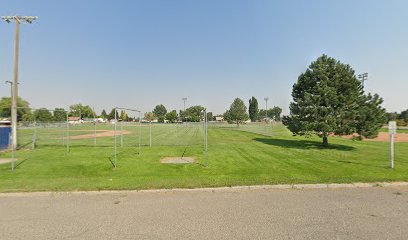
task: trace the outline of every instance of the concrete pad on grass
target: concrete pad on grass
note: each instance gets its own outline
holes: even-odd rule
[[[190,157],[166,157],[160,160],[160,162],[164,164],[187,164],[192,163],[194,162],[194,158]]]

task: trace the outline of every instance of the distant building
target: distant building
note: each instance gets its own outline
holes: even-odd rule
[[[107,122],[107,120],[103,118],[97,118],[96,117],[95,122],[102,123]]]
[[[68,122],[71,124],[76,124],[81,123],[84,121],[79,117],[68,117]]]
[[[223,122],[224,121],[224,117],[222,116],[216,116],[215,118],[216,122]]]
[[[11,121],[9,119],[5,118],[0,120],[0,125],[3,126],[7,126],[11,125]]]

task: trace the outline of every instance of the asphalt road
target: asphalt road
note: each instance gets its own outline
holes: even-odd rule
[[[0,239],[155,239],[371,239],[408,239],[408,187],[375,187],[373,188],[336,189],[315,189],[297,190],[289,189],[243,190],[220,192],[132,192],[78,193],[0,194]]]

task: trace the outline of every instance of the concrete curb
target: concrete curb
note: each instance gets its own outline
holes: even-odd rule
[[[265,190],[297,190],[320,189],[342,189],[363,188],[386,187],[403,187],[408,186],[408,182],[376,182],[372,183],[368,183],[332,184],[293,184],[271,185],[236,186],[230,187],[201,188],[187,189],[180,188],[170,189],[162,189],[140,190],[114,190],[92,191],[83,191],[61,192],[22,192],[4,193],[0,193],[0,197],[31,196],[60,196],[73,194],[82,195],[114,194],[148,193],[167,193],[190,192],[238,192],[242,191]]]

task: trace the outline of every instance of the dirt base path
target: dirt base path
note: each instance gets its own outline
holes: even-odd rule
[[[379,132],[378,136],[376,138],[372,139],[364,138],[365,141],[382,142],[389,142],[390,140],[390,138],[389,133],[385,132]],[[394,140],[396,142],[408,142],[408,133],[397,133],[396,135],[395,133]],[[347,135],[342,137],[349,139],[352,139],[354,135]],[[357,136],[356,134],[355,136]]]
[[[74,136],[70,136],[69,139],[87,139],[97,137],[97,138],[104,137],[111,137],[115,136],[115,131],[111,130],[103,130],[103,132],[99,131],[99,132],[95,134],[95,133],[86,134]],[[131,134],[132,132],[124,130],[124,131],[117,130],[116,132],[116,136],[128,134]]]
[[[390,138],[388,133],[384,132],[380,132],[377,138],[371,139],[366,139],[364,140],[371,141],[375,141],[388,142]],[[396,135],[395,133],[394,140],[396,142],[408,142],[408,134],[406,133],[397,133]]]

